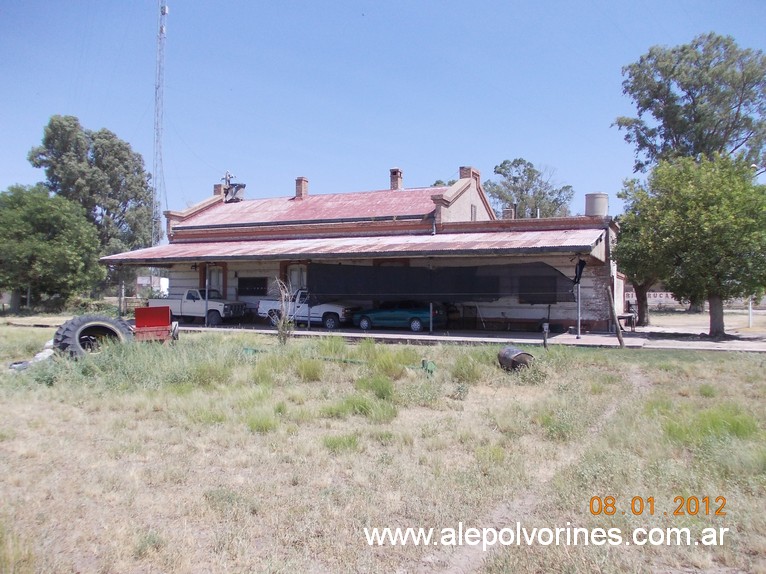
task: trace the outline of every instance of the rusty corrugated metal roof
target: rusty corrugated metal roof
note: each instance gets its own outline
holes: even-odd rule
[[[233,203],[221,203],[174,226],[179,229],[206,227],[204,228],[274,223],[390,218],[401,218],[424,217],[436,208],[430,196],[446,192],[447,187],[433,187],[351,193],[309,195],[302,199],[293,197],[249,200]]]
[[[368,237],[320,238],[279,240],[267,240],[178,243],[148,248],[105,257],[100,260],[107,264],[128,264],[137,265],[168,264],[177,262],[255,260],[310,259],[315,260],[326,259],[372,257],[478,256],[505,255],[518,255],[540,253],[590,253],[602,239],[604,231],[600,229],[569,229],[563,230],[490,232],[425,235],[399,235]]]

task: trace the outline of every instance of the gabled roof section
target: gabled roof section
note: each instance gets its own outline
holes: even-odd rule
[[[407,219],[423,219],[434,211],[435,207],[432,195],[446,192],[447,187],[431,187],[396,190],[310,195],[302,198],[292,197],[247,200],[234,203],[225,203],[221,201],[216,205],[193,215],[174,225],[174,229],[190,229],[270,225],[280,225],[302,223],[342,222]]]

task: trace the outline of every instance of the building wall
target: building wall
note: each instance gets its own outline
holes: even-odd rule
[[[489,221],[490,217],[475,185],[471,185],[467,190],[457,197],[450,206],[442,209],[441,218],[441,223],[469,221]]]
[[[563,330],[577,323],[577,302],[563,302],[550,305],[521,303],[517,294],[489,302],[468,302],[455,305],[452,310],[453,318],[458,320],[454,328],[481,328],[497,330],[538,330],[543,321],[550,323],[552,330]],[[280,276],[291,264],[305,266],[306,262],[255,261],[251,262],[228,262],[226,269],[226,298],[245,302],[253,311],[261,298],[276,298],[275,278]],[[442,258],[381,259],[330,260],[325,263],[348,265],[407,265],[415,267],[434,266],[455,266],[496,265],[542,261],[550,265],[568,277],[573,277],[575,265],[569,256],[528,256],[511,258],[489,257],[480,259],[464,257]],[[610,324],[607,287],[612,279],[609,265],[590,259],[583,272],[581,280],[581,326],[584,331],[608,329]],[[200,287],[201,275],[199,270],[192,269],[190,265],[180,264],[170,268],[170,297],[180,297],[186,289]],[[265,297],[239,295],[239,278],[262,277],[267,279],[268,292]],[[371,306],[375,301],[357,301],[361,306]],[[622,293],[615,293],[619,303],[622,299]]]
[[[564,302],[550,305],[520,303],[517,294],[489,302],[467,302],[456,305],[452,315],[459,314],[460,324],[466,328],[537,330],[543,322],[549,322],[554,330],[563,330],[577,323],[577,302]],[[585,267],[581,280],[581,325],[583,330],[606,330],[609,326],[609,315],[607,289],[610,280],[609,265],[593,262]],[[532,256],[509,258],[486,258],[479,261],[473,258],[421,259],[372,260],[368,259],[325,261],[330,264],[355,265],[387,264],[420,267],[432,265],[443,266],[501,265],[511,263],[525,263],[544,261],[568,277],[573,277],[575,264],[567,257],[549,257]],[[265,277],[268,282],[268,293],[266,298],[275,298],[277,294],[274,287],[275,279],[289,265],[275,261],[261,262],[234,262],[228,264],[227,298],[245,301],[250,309],[255,309],[261,297],[242,296],[238,292],[238,279],[246,277]],[[180,295],[186,288],[198,287],[198,273],[182,267],[171,269],[171,292]],[[372,306],[375,301],[358,300],[360,306]],[[299,265],[306,263],[294,262]]]

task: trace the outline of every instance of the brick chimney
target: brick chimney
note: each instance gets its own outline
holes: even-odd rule
[[[216,196],[222,196],[223,194],[223,184],[214,184],[213,189],[213,195]]]
[[[472,178],[480,185],[480,172],[474,168],[469,166],[461,166],[459,169],[459,179],[468,179]]]
[[[403,177],[402,176],[402,170],[398,168],[390,168],[390,190],[401,190]]]
[[[503,208],[502,213],[502,219],[508,220],[512,220],[516,218],[516,211],[517,207],[515,203],[512,207]]]
[[[305,176],[296,178],[295,191],[295,199],[303,199],[308,196],[308,180]]]

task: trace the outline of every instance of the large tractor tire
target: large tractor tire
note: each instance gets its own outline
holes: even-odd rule
[[[125,342],[131,340],[133,335],[130,326],[125,321],[104,316],[94,315],[85,315],[71,319],[59,327],[55,334],[53,342],[54,348],[64,354],[74,358],[81,357],[89,353],[96,353],[100,352],[102,345],[107,342]]]

